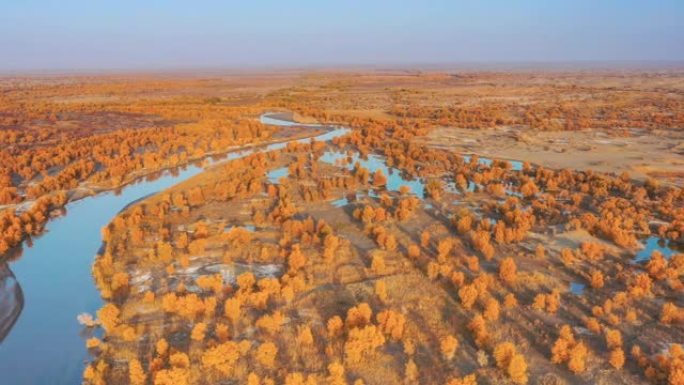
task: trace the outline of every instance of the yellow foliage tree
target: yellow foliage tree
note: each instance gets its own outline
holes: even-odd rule
[[[406,320],[403,314],[396,312],[392,310],[386,310],[377,314],[376,318],[379,326],[382,331],[387,334],[393,339],[398,341],[402,338],[404,331]]]
[[[458,341],[453,335],[448,335],[440,340],[440,350],[443,357],[447,360],[452,360],[459,345]]]
[[[375,351],[375,349],[381,346],[385,343],[385,338],[382,332],[374,325],[368,325],[362,328],[357,327],[350,330],[344,346],[345,356],[345,360],[352,363],[358,363],[365,357]]]
[[[268,368],[272,368],[275,366],[275,362],[278,351],[277,346],[271,342],[266,342],[261,344],[257,350],[256,357],[257,361],[264,366]]]
[[[129,380],[131,385],[144,385],[147,377],[139,360],[135,359],[131,359],[128,364],[129,372]]]
[[[507,257],[502,260],[499,266],[499,275],[500,279],[506,283],[511,284],[515,282],[517,277],[517,267],[513,258]]]

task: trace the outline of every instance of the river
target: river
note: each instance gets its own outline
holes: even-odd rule
[[[93,259],[102,243],[100,229],[111,221],[118,212],[133,202],[171,187],[203,171],[203,167],[191,165],[180,170],[163,172],[157,179],[144,178],[116,192],[110,191],[69,203],[66,208],[66,215],[50,220],[44,234],[33,239],[31,248],[24,244],[21,257],[8,263],[0,263],[0,385],[80,385],[84,367],[90,358],[84,341],[97,331],[86,329],[77,322],[77,315],[84,312],[93,314],[104,304],[90,274]],[[289,141],[229,153],[218,162],[240,158],[258,151],[271,151],[284,148]],[[263,114],[260,120],[265,124],[290,126],[296,123],[281,119],[278,114]],[[345,128],[332,127],[327,132],[312,138],[326,142],[349,131]],[[311,137],[292,141],[309,142]],[[303,125],[319,129],[319,125]]]

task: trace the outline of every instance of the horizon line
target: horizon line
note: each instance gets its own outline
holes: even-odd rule
[[[502,61],[468,61],[393,63],[364,63],[316,64],[264,64],[242,65],[172,66],[128,66],[101,68],[62,68],[0,69],[0,77],[23,76],[55,76],[145,74],[189,74],[193,72],[197,74],[229,74],[302,72],[367,71],[424,71],[428,72],[447,71],[476,72],[504,72],[544,70],[551,71],[573,71],[592,70],[597,71],[628,70],[635,71],[684,70],[684,60],[607,60],[579,59],[577,60],[548,60]]]

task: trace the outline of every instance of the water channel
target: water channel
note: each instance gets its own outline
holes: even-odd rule
[[[85,343],[91,332],[77,322],[77,315],[84,312],[94,314],[103,304],[91,275],[91,266],[102,241],[100,229],[111,221],[117,213],[131,203],[166,189],[202,172],[204,167],[191,165],[179,170],[163,172],[157,179],[145,178],[116,192],[110,191],[69,203],[66,208],[66,215],[48,221],[44,234],[32,240],[31,247],[24,243],[21,258],[0,264],[0,385],[30,384],[35,385],[69,385],[80,384],[83,370],[89,358]],[[217,162],[244,157],[257,151],[271,151],[284,148],[288,142],[281,142],[229,153]],[[348,128],[327,127],[326,132],[313,138],[322,142],[348,133]],[[275,114],[266,114],[261,117],[262,123],[283,126],[296,125]],[[293,140],[302,143],[309,142],[311,138]],[[320,125],[304,125],[312,128],[321,129]]]

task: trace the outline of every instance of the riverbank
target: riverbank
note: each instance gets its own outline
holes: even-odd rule
[[[294,141],[307,139],[322,135],[322,133],[334,131],[334,126],[304,125],[296,121],[283,119],[292,118],[293,113],[282,112],[270,114],[262,114],[261,120],[264,117],[288,123],[281,125],[273,139],[257,143],[252,143],[233,147],[220,151],[206,153],[201,156],[188,159],[183,165],[156,168],[152,169],[144,169],[128,174],[122,182],[114,186],[98,183],[83,182],[77,187],[66,191],[66,204],[78,201],[82,199],[110,191],[117,192],[129,185],[137,183],[143,180],[153,181],[166,173],[173,174],[190,166],[199,167],[210,158],[209,165],[230,158],[230,154],[250,150],[256,150],[263,149],[269,146]],[[1,210],[15,210],[19,214],[30,209],[36,200],[31,200],[15,204],[2,206]],[[21,243],[0,254],[0,262],[18,258],[21,253]],[[54,219],[64,214],[62,207],[49,211],[48,219]],[[33,234],[32,237],[40,236],[40,234]]]

